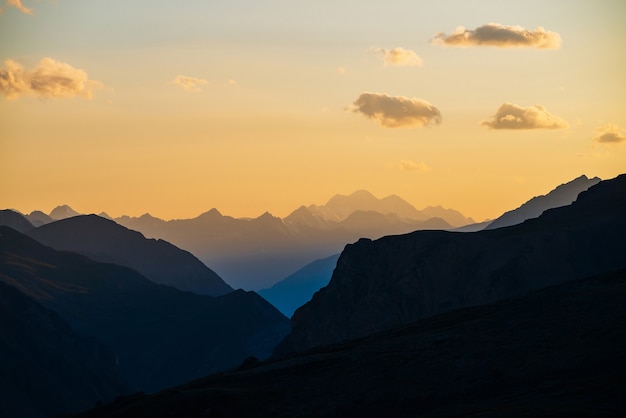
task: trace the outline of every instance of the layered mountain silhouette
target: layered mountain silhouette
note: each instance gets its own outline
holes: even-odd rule
[[[119,265],[96,262],[84,256],[69,252],[55,250],[3,225],[0,229],[0,281],[12,286],[63,318],[77,334],[98,339],[116,353],[121,374],[134,390],[153,391],[172,386],[209,373],[233,367],[249,356],[265,359],[289,330],[289,320],[254,292],[236,291],[217,297],[204,296],[153,283],[136,271]]]
[[[612,273],[554,286],[516,298],[477,307],[459,309],[425,319],[382,333],[347,342],[261,363],[247,362],[233,372],[206,377],[152,396],[136,395],[75,416],[84,418],[149,416],[158,418],[178,416],[295,417],[341,417],[352,416],[375,417],[509,417],[554,416],[566,417],[621,416],[626,408],[626,364],[624,357],[626,334],[623,319],[626,314],[626,269]]]
[[[115,263],[133,268],[155,283],[164,284],[195,293],[216,296],[233,291],[219,276],[190,253],[162,240],[146,239],[140,232],[132,231],[110,220],[94,215],[80,215],[43,225],[30,231],[29,235],[44,244],[59,250],[73,251],[87,256],[97,261]]]
[[[458,233],[442,231],[419,231],[406,235],[385,237],[375,241],[364,239],[347,246],[339,258],[330,283],[314,295],[312,300],[296,311],[292,318],[292,331],[277,349],[276,353],[288,353],[356,338],[400,326],[421,318],[463,307],[473,306],[522,295],[536,289],[626,267],[626,217],[626,174],[613,179],[601,182],[582,193],[572,205],[546,211],[539,217],[514,226],[472,233]]]
[[[115,354],[104,345],[92,338],[78,336],[61,317],[13,287],[0,281],[0,324],[2,331],[0,343],[0,417],[44,417],[91,408],[98,402],[109,402],[119,395],[130,393],[119,372]]]
[[[435,207],[419,211],[397,196],[378,199],[367,191],[360,191],[348,196],[335,196],[324,206],[302,206],[283,219],[265,213],[255,219],[238,219],[222,215],[218,210],[213,209],[193,219],[164,221],[146,214],[138,218],[122,217],[115,219],[120,224],[143,233],[146,237],[161,238],[191,252],[214,269],[232,286],[250,289],[263,289],[275,284],[278,278],[286,276],[312,261],[340,251],[346,243],[353,242],[361,237],[377,238],[384,235],[404,233],[420,229],[449,229],[457,225],[473,222],[456,211]]]
[[[297,308],[309,301],[315,292],[327,285],[330,280],[340,254],[336,254],[326,258],[317,260],[307,265],[280,281],[270,288],[259,291],[259,294],[272,304],[287,317],[291,317]]]
[[[587,176],[583,175],[567,183],[560,185],[547,194],[535,197],[514,210],[508,211],[501,216],[490,223],[485,229],[493,229],[518,224],[528,219],[535,218],[542,214],[545,210],[568,205],[575,201],[578,195],[592,186],[600,182],[600,178],[596,177],[589,179]]]
[[[34,211],[29,214],[23,216],[25,216],[25,217],[33,226],[38,227],[54,221],[50,216],[46,214],[41,211]]]

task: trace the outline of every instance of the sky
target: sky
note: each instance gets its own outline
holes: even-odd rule
[[[67,203],[81,213],[107,212],[111,216],[151,214],[166,219],[194,217],[212,208],[234,217],[256,217],[267,211],[282,218],[303,204],[323,204],[334,195],[365,189],[380,197],[397,194],[419,209],[433,204],[453,208],[478,221],[494,217],[583,174],[609,179],[626,171],[626,24],[626,3],[622,0],[483,1],[477,0],[298,1],[204,0],[167,1],[157,0],[0,0],[0,206],[27,213]]]

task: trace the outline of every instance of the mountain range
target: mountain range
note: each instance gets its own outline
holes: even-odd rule
[[[611,180],[600,182],[579,195],[572,205],[546,211],[537,218],[509,227],[470,233],[435,231],[418,231],[404,235],[385,237],[375,241],[364,239],[346,246],[339,259],[329,284],[314,295],[311,301],[298,309],[292,317],[292,331],[277,349],[277,353],[297,352],[318,346],[336,343],[404,325],[418,319],[462,307],[473,306],[522,295],[535,289],[626,267],[626,217],[626,174]]]
[[[366,191],[358,191],[348,196],[337,195],[321,206],[302,206],[283,219],[273,216],[267,212],[255,219],[239,219],[222,215],[217,209],[213,209],[193,219],[164,221],[146,214],[138,218],[123,216],[114,220],[120,224],[143,233],[146,237],[159,237],[190,251],[217,272],[231,286],[255,290],[269,287],[277,282],[278,278],[285,277],[313,260],[341,251],[344,245],[364,236],[373,238],[389,234],[404,233],[418,229],[447,229],[454,225],[462,225],[473,222],[456,211],[437,207],[426,208],[426,212],[417,210],[407,202],[396,196],[379,199]]]
[[[289,321],[272,306],[254,292],[236,291],[218,297],[204,296],[153,283],[136,271],[124,266],[97,262],[78,254],[54,250],[6,226],[0,226],[0,281],[12,286],[46,308],[58,314],[80,336],[94,338],[108,346],[117,356],[120,372],[125,381],[134,390],[153,391],[172,386],[209,373],[233,367],[249,356],[265,358],[289,330]]]

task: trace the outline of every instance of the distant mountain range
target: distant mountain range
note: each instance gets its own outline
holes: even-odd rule
[[[367,191],[358,191],[348,196],[337,195],[321,206],[301,206],[283,220],[266,213],[255,219],[238,219],[222,215],[218,210],[213,209],[193,219],[164,221],[146,214],[138,218],[121,217],[114,220],[131,229],[142,232],[145,236],[162,238],[190,251],[216,271],[232,286],[250,289],[262,289],[272,285],[281,277],[285,277],[313,260],[338,252],[348,243],[365,236],[375,238],[383,235],[404,233],[420,229],[445,229],[473,222],[456,211],[439,207],[430,207],[421,212],[395,195],[380,200]]]
[[[421,318],[463,307],[473,306],[522,295],[532,290],[626,267],[626,216],[626,174],[611,180],[600,182],[579,195],[572,205],[546,211],[539,217],[514,226],[468,234],[440,231],[419,231],[405,235],[385,237],[375,241],[363,239],[346,247],[339,259],[329,284],[314,295],[312,300],[297,310],[292,318],[292,331],[277,349],[276,353],[288,353],[356,338],[400,326]]]
[[[121,375],[133,390],[153,391],[175,385],[206,374],[236,366],[249,356],[265,358],[289,330],[288,319],[254,292],[235,291],[219,297],[202,296],[153,283],[136,271],[119,265],[97,262],[78,254],[54,250],[6,226],[0,226],[0,281],[14,287],[46,308],[59,314],[79,336],[95,338],[108,346],[117,356]],[[30,338],[37,338],[38,329],[24,329],[34,333]]]

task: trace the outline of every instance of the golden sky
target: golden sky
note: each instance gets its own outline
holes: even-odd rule
[[[193,217],[212,208],[234,217],[255,217],[266,211],[282,218],[302,204],[322,204],[332,196],[365,188],[380,197],[396,193],[420,209],[431,204],[452,207],[477,220],[493,217],[582,174],[610,178],[626,171],[626,24],[626,3],[620,0],[578,1],[567,0],[518,2],[447,0],[435,2],[400,0],[374,1],[161,1],[9,0],[0,4],[0,206],[27,212],[68,204],[83,213],[107,211],[111,216],[151,214],[167,219]]]

